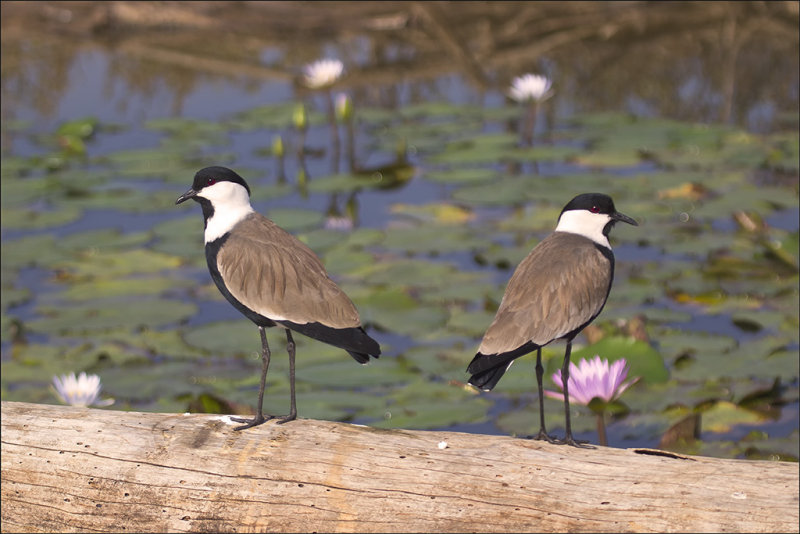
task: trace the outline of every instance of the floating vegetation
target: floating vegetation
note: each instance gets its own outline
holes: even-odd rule
[[[537,138],[534,147],[520,147],[517,132],[504,126],[519,110],[429,101],[390,112],[356,107],[354,123],[376,152],[375,160],[396,162],[330,172],[327,149],[316,149],[328,129],[327,118],[309,107],[301,154],[292,127],[293,102],[259,107],[216,121],[168,118],[148,120],[136,130],[150,141],[149,148],[96,148],[116,130],[93,118],[64,122],[49,135],[34,136],[31,123],[11,123],[3,127],[33,141],[35,157],[4,152],[2,163],[2,399],[47,402],[50,376],[71,371],[97,373],[120,408],[169,411],[238,409],[250,402],[260,366],[257,329],[221,302],[205,271],[197,214],[186,215],[173,205],[188,177],[204,165],[246,163],[253,168],[253,205],[313,248],[358,307],[363,321],[384,346],[384,356],[364,368],[354,367],[345,352],[303,337],[297,372],[298,398],[303,416],[358,422],[382,427],[445,428],[470,423],[493,425],[503,432],[528,436],[535,426],[528,404],[535,402],[533,362],[525,357],[492,394],[479,394],[465,385],[465,368],[496,309],[513,266],[550,230],[564,199],[586,191],[605,191],[642,224],[641,231],[618,231],[611,241],[617,251],[617,279],[606,309],[596,322],[599,339],[578,338],[572,361],[597,355],[612,362],[624,357],[639,380],[626,394],[627,413],[612,414],[608,435],[711,454],[756,457],[797,447],[797,430],[773,438],[767,430],[784,407],[796,402],[798,378],[798,181],[764,178],[798,173],[798,133],[752,134],[737,128],[611,113],[581,115]],[[288,369],[281,332],[268,332],[273,356],[265,406],[284,403]],[[277,179],[269,143],[279,135],[287,174]],[[593,434],[595,421],[590,410],[576,409],[575,432]],[[549,375],[559,367],[561,347],[543,350]],[[244,134],[264,138],[242,156],[236,138]],[[544,402],[555,430],[562,415],[559,402]],[[642,316],[642,335],[625,330],[634,317]],[[348,220],[348,225],[324,227],[329,216]],[[698,420],[700,436],[679,431]],[[406,158],[398,158],[397,147],[416,147]],[[795,223],[777,223],[793,213]],[[741,438],[743,428],[760,432]]]

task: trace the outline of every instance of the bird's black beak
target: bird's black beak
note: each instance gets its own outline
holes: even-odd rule
[[[176,205],[181,203],[196,196],[198,192],[193,189],[190,189],[187,191],[179,197],[177,199],[175,203]]]
[[[612,220],[617,221],[624,222],[630,224],[634,226],[638,226],[638,223],[632,218],[619,212],[614,212],[611,216]]]

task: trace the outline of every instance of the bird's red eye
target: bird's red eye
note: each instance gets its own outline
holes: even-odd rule
[[[597,206],[592,206],[590,210],[593,213],[599,213],[600,210],[599,209]]]
[[[208,178],[210,179],[207,179],[207,185],[210,186],[215,184],[216,182],[216,180],[212,178]]]

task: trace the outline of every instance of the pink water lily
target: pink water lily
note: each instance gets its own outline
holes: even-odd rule
[[[596,414],[599,444],[604,446],[608,445],[605,421],[605,412],[611,402],[619,398],[621,394],[640,378],[637,377],[625,382],[629,370],[626,360],[622,358],[612,363],[596,355],[590,360],[582,359],[577,366],[571,362],[569,368],[569,378],[568,387],[570,402],[588,406],[594,398],[600,398],[603,402],[590,408]],[[560,369],[551,376],[557,386],[562,389],[562,393],[544,390],[544,395],[549,397],[563,400],[563,381]]]
[[[570,363],[569,372],[569,392],[570,402],[584,405],[588,405],[595,396],[606,402],[610,402],[619,398],[622,393],[640,378],[637,377],[624,383],[629,371],[626,360],[622,358],[610,364],[608,360],[599,358],[597,354],[591,360],[582,359],[576,367],[575,363]],[[552,379],[558,387],[562,389],[562,393],[545,390],[544,394],[549,397],[563,400],[563,383],[560,369],[552,375]]]

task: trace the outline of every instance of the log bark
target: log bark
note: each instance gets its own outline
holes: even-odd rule
[[[643,532],[688,531],[796,532],[798,528],[798,464],[683,456],[652,450],[603,448],[579,449],[517,438],[438,431],[382,430],[364,426],[302,419],[281,426],[272,422],[237,433],[226,416],[140,413],[10,402],[2,402],[2,531],[233,532],[265,531],[304,532],[632,531]]]

